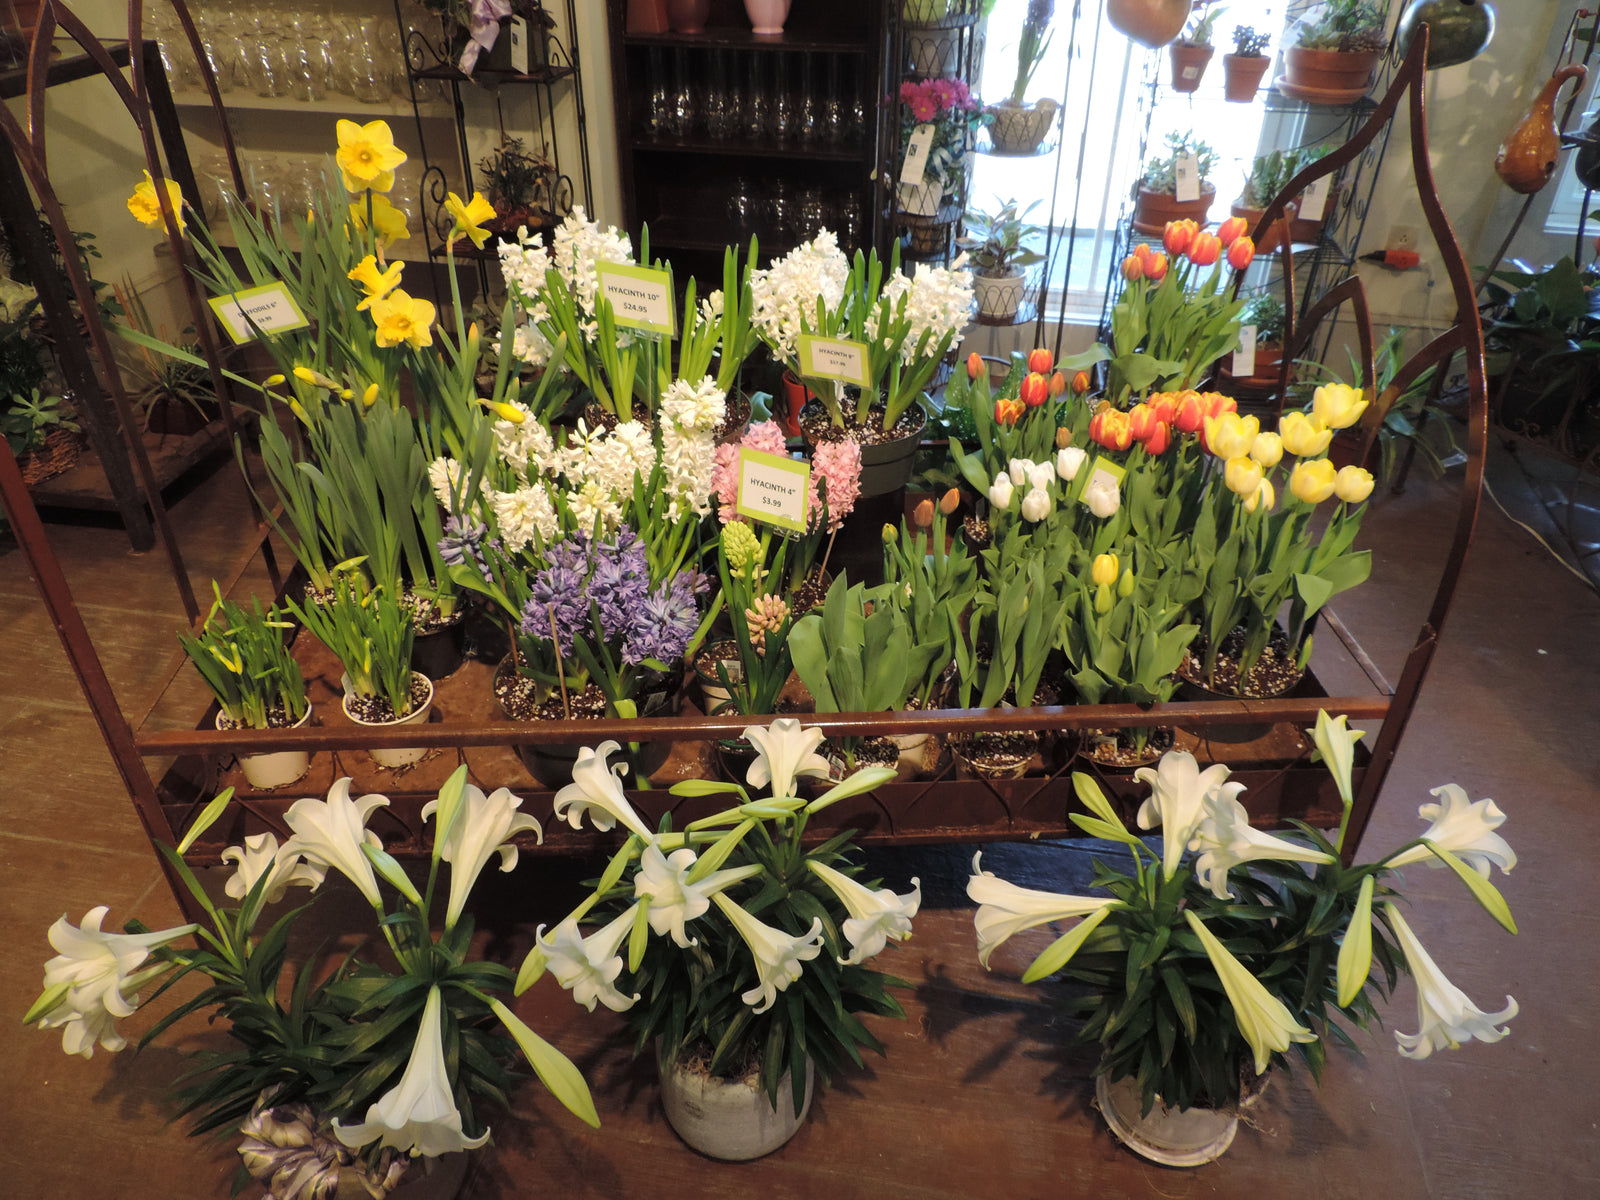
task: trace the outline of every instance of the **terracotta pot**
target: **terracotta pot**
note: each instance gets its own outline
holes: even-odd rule
[[[1382,51],[1359,51],[1351,52],[1316,50],[1294,47],[1284,51],[1285,77],[1291,85],[1309,90],[1333,93],[1363,93],[1371,86],[1377,66],[1382,58]]]
[[[1191,8],[1190,0],[1107,0],[1106,19],[1116,29],[1135,41],[1152,48],[1172,42],[1181,32],[1188,19]]]
[[[1223,56],[1225,74],[1225,100],[1232,102],[1249,102],[1253,100],[1259,89],[1262,80],[1271,63],[1268,55],[1246,56],[1230,53]]]
[[[1427,69],[1437,69],[1467,62],[1488,47],[1495,30],[1495,10],[1487,0],[1412,0],[1403,11],[1397,26],[1397,38],[1403,54],[1408,52],[1417,30],[1424,24],[1428,27]]]
[[[1201,185],[1200,199],[1193,201],[1179,201],[1173,193],[1151,192],[1140,186],[1133,223],[1135,230],[1148,235],[1161,235],[1169,221],[1191,219],[1202,225],[1206,223],[1207,215],[1216,195],[1215,187],[1208,183]]]
[[[1158,1098],[1149,1115],[1141,1115],[1141,1093],[1136,1079],[1129,1076],[1112,1083],[1104,1073],[1096,1078],[1096,1097],[1106,1123],[1121,1142],[1140,1156],[1166,1166],[1197,1167],[1213,1161],[1225,1153],[1235,1138],[1239,1119],[1235,1107],[1170,1109]]]
[[[782,411],[772,414],[789,437],[801,437],[800,415],[806,403],[815,398],[815,394],[797,377],[785,369],[782,379],[784,405]]]
[[[1198,89],[1206,68],[1214,53],[1212,45],[1201,45],[1173,42],[1168,48],[1171,61],[1172,89],[1181,93],[1193,93]]]
[[[1257,255],[1273,254],[1282,243],[1285,230],[1285,222],[1281,219],[1272,224],[1255,239],[1255,247]],[[1265,210],[1248,208],[1239,200],[1235,200],[1230,206],[1230,215],[1245,219],[1249,224],[1249,230],[1253,232]]]
[[[667,19],[670,30],[677,33],[696,34],[703,32],[710,10],[710,0],[666,0],[666,9]]]
[[[786,1071],[779,1081],[776,1110],[754,1079],[724,1079],[686,1070],[680,1062],[660,1063],[662,1107],[669,1123],[684,1142],[702,1154],[724,1161],[749,1161],[773,1152],[793,1137],[808,1113],[814,1090],[814,1065],[807,1058],[804,1100],[798,1112],[794,1107],[791,1074]]]
[[[1544,85],[1528,114],[1500,147],[1495,162],[1496,172],[1507,186],[1520,194],[1532,194],[1541,190],[1552,178],[1556,168],[1560,142],[1553,111],[1557,92],[1568,79],[1576,80],[1581,85],[1586,73],[1582,66],[1571,65],[1558,69]]]

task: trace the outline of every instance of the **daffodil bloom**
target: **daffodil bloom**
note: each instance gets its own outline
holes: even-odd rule
[[[467,783],[463,787],[458,811],[451,827],[446,833],[438,856],[451,865],[450,889],[446,917],[447,928],[456,924],[479,874],[490,859],[498,853],[501,872],[509,872],[517,866],[519,849],[509,840],[517,834],[530,831],[542,843],[542,828],[534,817],[516,812],[522,800],[503,787],[487,795],[477,786]],[[420,814],[427,821],[438,812],[439,800],[435,799],[424,806]]]
[[[635,897],[648,903],[647,918],[651,928],[657,935],[670,935],[677,946],[686,947],[696,942],[686,934],[685,924],[702,916],[709,909],[711,897],[733,884],[758,874],[761,868],[757,865],[715,871],[697,882],[690,883],[688,876],[698,858],[692,849],[683,848],[664,856],[658,846],[651,844],[644,849],[634,880]]]
[[[1022,888],[981,869],[981,851],[974,854],[972,865],[973,874],[968,878],[967,895],[979,906],[974,917],[980,962],[987,971],[992,952],[1015,934],[1049,922],[1084,917],[1116,903],[1113,897],[1086,897]]]
[[[339,145],[335,157],[342,174],[346,190],[352,192],[367,190],[386,193],[393,188],[395,170],[407,160],[406,154],[395,146],[391,130],[384,120],[375,120],[364,125],[342,118],[335,127]]]
[[[130,213],[144,225],[153,226],[163,220],[160,203],[151,173],[147,169],[144,173],[144,181],[138,184],[126,204]],[[169,179],[164,181],[168,199],[180,233],[185,230],[186,224],[183,214],[183,197],[178,184]]]
[[[376,833],[366,829],[365,824],[374,810],[391,802],[381,794],[368,794],[355,801],[350,800],[351,778],[343,777],[331,786],[326,800],[303,798],[295,802],[283,816],[293,835],[280,850],[280,854],[299,854],[312,866],[336,869],[350,879],[371,905],[380,909],[381,901],[372,864],[360,848],[363,842],[381,849],[382,844]]]
[[[1417,987],[1420,1028],[1416,1035],[1395,1031],[1399,1052],[1408,1059],[1426,1059],[1435,1049],[1456,1048],[1462,1043],[1475,1038],[1488,1043],[1500,1040],[1510,1032],[1503,1024],[1518,1015],[1517,1001],[1507,994],[1507,1006],[1498,1013],[1485,1013],[1444,976],[1393,904],[1386,904],[1388,917]]]
[[[752,725],[743,731],[742,737],[757,749],[757,757],[747,770],[746,781],[753,789],[769,785],[773,798],[794,797],[796,777],[801,775],[826,779],[831,771],[827,760],[814,751],[824,738],[823,730],[804,727],[795,718],[780,718],[767,727]]]
[[[1103,520],[1115,515],[1120,508],[1120,492],[1116,481],[1102,474],[1098,474],[1091,479],[1083,495],[1083,500],[1093,515]]]
[[[1339,469],[1335,480],[1334,491],[1339,500],[1346,503],[1357,504],[1366,500],[1373,490],[1375,481],[1370,472],[1359,466],[1348,465]]]
[[[396,260],[380,271],[374,255],[367,255],[348,273],[348,277],[363,288],[365,296],[357,305],[358,311],[365,311],[376,301],[386,297],[399,286],[404,263]]]
[[[1337,471],[1328,459],[1301,460],[1290,474],[1289,484],[1291,493],[1298,499],[1308,504],[1319,504],[1333,495]]]
[[[1249,456],[1238,456],[1227,460],[1225,467],[1225,483],[1229,490],[1242,497],[1249,497],[1255,495],[1263,481],[1263,470],[1261,465]]]
[[[1185,910],[1184,916],[1191,929],[1199,939],[1223,986],[1234,1012],[1236,1024],[1253,1051],[1255,1072],[1259,1074],[1266,1072],[1272,1052],[1285,1052],[1293,1042],[1312,1042],[1317,1040],[1315,1034],[1297,1022],[1284,1004],[1270,993],[1207,928],[1192,910]]]
[[[1284,448],[1281,437],[1276,433],[1263,431],[1258,433],[1251,446],[1249,456],[1264,469],[1271,469],[1281,460]]]
[[[410,235],[405,211],[395,206],[385,196],[374,194],[371,198],[371,218],[379,246],[385,248],[399,241],[408,239]],[[352,222],[357,231],[364,231],[367,227],[368,214],[366,201],[364,197],[348,206]]]
[[[607,757],[621,749],[618,742],[608,740],[593,748],[580,748],[572,773],[572,782],[559,790],[554,797],[553,810],[558,819],[565,818],[573,829],[580,829],[582,817],[587,813],[597,831],[609,831],[619,821],[629,830],[649,842],[653,835],[625,797],[620,777],[629,770],[626,762],[608,766]]]
[[[1505,839],[1495,832],[1507,818],[1491,798],[1473,802],[1462,788],[1452,783],[1431,790],[1432,795],[1440,798],[1440,802],[1419,805],[1419,818],[1432,822],[1422,837],[1425,842],[1448,851],[1465,861],[1486,879],[1490,877],[1492,865],[1507,873],[1516,866],[1516,855]],[[1387,867],[1398,868],[1425,861],[1436,868],[1445,865],[1423,844],[1403,851],[1384,862]]]
[[[225,894],[242,901],[263,875],[269,879],[262,892],[266,902],[275,904],[281,900],[290,886],[301,885],[316,889],[325,880],[325,868],[303,862],[299,854],[282,852],[275,835],[269,832],[246,836],[242,846],[228,847],[220,855],[222,862],[236,862],[237,870],[225,885]]]
[[[452,242],[463,236],[470,238],[476,248],[481,249],[490,232],[482,224],[497,215],[493,205],[478,192],[474,192],[470,202],[464,202],[454,192],[448,193],[444,206],[455,221],[448,240]]]
[[[1020,508],[1022,518],[1031,523],[1037,523],[1049,515],[1052,507],[1048,492],[1038,488],[1032,488],[1024,495]]]
[[[1294,411],[1284,414],[1280,420],[1278,431],[1285,451],[1298,457],[1307,458],[1322,454],[1328,449],[1332,439],[1332,431],[1317,417],[1308,417],[1304,412]]]
[[[374,1142],[414,1156],[434,1156],[481,1147],[488,1139],[488,1129],[476,1139],[466,1137],[462,1129],[462,1116],[455,1102],[444,1054],[440,990],[436,984],[429,989],[416,1041],[400,1082],[369,1107],[364,1123],[346,1126],[335,1120],[332,1127],[339,1140],[350,1147],[360,1148]]]
[[[1313,412],[1328,429],[1341,429],[1354,425],[1368,406],[1362,390],[1342,383],[1333,383],[1316,388],[1313,397]]]
[[[1215,416],[1206,418],[1204,424],[1206,445],[1212,454],[1225,460],[1248,456],[1259,431],[1259,419],[1253,416],[1246,417],[1234,412],[1225,412]]]
[[[1264,478],[1255,492],[1245,498],[1243,506],[1247,512],[1254,513],[1260,508],[1269,512],[1276,506],[1276,495],[1273,484]]]
[[[614,986],[624,964],[618,950],[633,928],[638,907],[636,903],[587,939],[582,936],[574,919],[569,917],[561,922],[546,940],[541,925],[536,936],[537,946],[544,954],[548,968],[563,988],[571,992],[575,1002],[593,1013],[597,1001],[616,1013],[626,1011],[638,1000],[638,994],[628,997]]]
[[[1137,815],[1139,827],[1148,830],[1160,823],[1163,833],[1163,869],[1165,878],[1171,879],[1196,828],[1205,815],[1207,799],[1233,799],[1245,789],[1244,784],[1226,782],[1230,770],[1224,763],[1213,764],[1202,772],[1192,754],[1174,749],[1163,755],[1155,769],[1143,767],[1134,772],[1136,780],[1151,785],[1152,793],[1142,804]]]
[[[797,937],[759,921],[722,893],[713,898],[750,950],[758,971],[758,986],[741,993],[741,1000],[757,1014],[767,1011],[776,1000],[776,994],[798,980],[803,970],[802,963],[815,958],[821,950],[822,920],[815,917],[807,933]]]
[[[115,1053],[127,1043],[116,1030],[116,1020],[133,1014],[138,1004],[137,988],[142,981],[133,974],[146,960],[150,949],[183,937],[197,928],[194,924],[142,934],[102,933],[101,925],[109,910],[105,905],[90,910],[76,928],[63,915],[50,928],[47,939],[59,953],[45,964],[44,990],[65,986],[67,990],[53,1007],[39,1018],[41,1028],[62,1028],[64,1051],[90,1059],[97,1045]]]
[[[988,498],[991,505],[995,510],[1000,511],[1008,509],[1014,494],[1014,486],[1008,474],[998,474],[994,480],[988,492]]]
[[[844,965],[861,964],[884,950],[889,938],[903,942],[911,937],[911,923],[920,906],[920,880],[912,877],[913,890],[902,897],[888,888],[871,889],[830,866],[808,859],[806,866],[833,891],[851,916],[843,923],[842,931],[852,947],[851,955],[838,961]]]
[[[418,349],[432,344],[431,326],[435,316],[435,307],[431,302],[413,298],[403,290],[397,288],[385,298],[374,300],[370,310],[377,328],[376,341],[379,347],[391,347],[406,341]]]
[[[1258,860],[1285,861],[1322,864],[1337,861],[1331,854],[1260,832],[1251,827],[1247,810],[1236,798],[1216,794],[1203,801],[1204,814],[1188,844],[1189,850],[1201,852],[1194,868],[1198,877],[1219,900],[1234,898],[1228,883],[1228,872],[1238,864]]]

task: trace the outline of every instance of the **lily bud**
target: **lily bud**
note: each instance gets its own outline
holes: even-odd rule
[[[967,356],[967,372],[970,380],[976,380],[985,369],[981,353],[974,351]]]
[[[1091,383],[1089,372],[1085,370],[1080,370],[1073,375],[1072,386],[1074,393],[1081,396],[1088,391]]]
[[[1352,465],[1341,468],[1337,473],[1334,491],[1340,501],[1352,504],[1361,503],[1369,497],[1374,487],[1374,477],[1366,469]]]
[[[1067,381],[1063,372],[1054,370],[1049,379],[1049,394],[1052,399],[1058,397],[1066,391]]]
[[[938,504],[939,512],[947,516],[953,514],[959,506],[961,497],[959,490],[951,487],[941,498]]]
[[[1332,433],[1318,416],[1308,417],[1304,412],[1294,411],[1286,414],[1280,419],[1279,432],[1284,450],[1300,458],[1308,458],[1324,453],[1331,443]]]
[[[1030,372],[1022,382],[1020,390],[1020,397],[1026,406],[1033,408],[1041,406],[1049,396],[1049,385],[1045,375],[1037,372]]]
[[[1027,357],[1027,365],[1030,372],[1048,376],[1052,369],[1054,364],[1053,356],[1049,350],[1041,346],[1032,350]]]
[[[1128,598],[1132,596],[1135,590],[1136,580],[1131,568],[1125,568],[1117,584],[1117,595],[1123,598]]]
[[[1334,494],[1337,472],[1332,463],[1324,458],[1299,461],[1290,476],[1290,490],[1297,499],[1309,504],[1319,504]]]
[[[1240,236],[1228,247],[1227,258],[1230,266],[1237,271],[1245,271],[1251,264],[1255,254],[1255,247],[1252,239],[1246,236]]]
[[[1263,467],[1250,457],[1240,456],[1228,459],[1225,468],[1225,482],[1229,490],[1242,497],[1253,497],[1258,491],[1263,478]]]
[[[1249,224],[1246,218],[1235,216],[1223,221],[1220,225],[1216,235],[1224,248],[1230,248],[1240,237],[1244,236],[1249,228]]]

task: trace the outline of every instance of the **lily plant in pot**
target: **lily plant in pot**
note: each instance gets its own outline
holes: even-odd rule
[[[1094,1081],[1101,1111],[1115,1135],[1139,1155],[1170,1166],[1197,1166],[1226,1152],[1239,1122],[1238,1109],[1257,1100],[1272,1067],[1289,1068],[1289,1050],[1319,1079],[1332,1043],[1354,1045],[1349,1028],[1366,1029],[1378,1015],[1373,998],[1391,995],[1402,972],[1415,978],[1420,1028],[1394,1032],[1400,1054],[1418,1060],[1473,1039],[1494,1043],[1505,1036],[1518,1005],[1508,996],[1500,1012],[1484,1012],[1446,978],[1404,916],[1402,868],[1423,864],[1452,871],[1498,924],[1516,933],[1509,907],[1489,879],[1492,867],[1511,871],[1516,856],[1497,830],[1506,818],[1492,800],[1470,801],[1464,788],[1446,783],[1418,810],[1427,826],[1419,837],[1374,861],[1344,866],[1341,857],[1351,805],[1354,746],[1361,733],[1322,712],[1311,734],[1339,790],[1345,817],[1331,836],[1298,822],[1289,837],[1254,830],[1226,765],[1201,768],[1189,753],[1174,750],[1136,776],[1151,789],[1137,814],[1140,830],[1161,829],[1161,853],[1151,851],[1086,774],[1072,777],[1083,811],[1070,816],[1085,833],[1127,848],[1119,860],[1096,861],[1092,895],[1067,895],[1020,887],[983,871],[977,856],[967,893],[979,906],[975,917],[980,961],[986,966],[1010,937],[1047,923],[1075,921],[1028,964],[1020,977],[1029,984],[1057,975],[1079,986],[1063,1000],[1082,1021],[1077,1038],[1102,1046]]]
[[[63,915],[48,932],[57,955],[45,964],[43,990],[24,1020],[61,1033],[64,1051],[90,1059],[98,1047],[114,1053],[128,1045],[118,1022],[150,1008],[181,979],[205,981],[148,1027],[134,1051],[143,1051],[181,1020],[203,1013],[228,1035],[224,1045],[198,1050],[176,1088],[176,1099],[195,1136],[238,1134],[240,1162],[234,1193],[259,1180],[277,1200],[320,1200],[337,1195],[383,1199],[397,1187],[440,1171],[459,1179],[466,1153],[489,1142],[486,1101],[506,1108],[523,1058],[566,1109],[594,1127],[599,1122],[590,1093],[577,1068],[512,1011],[514,974],[507,966],[474,956],[469,897],[481,872],[498,853],[503,871],[517,866],[516,836],[539,836],[538,822],[516,811],[522,801],[503,788],[487,795],[467,781],[462,765],[423,809],[434,841],[424,884],[415,885],[366,823],[390,801],[378,793],[352,799],[348,777],[335,782],[325,799],[300,798],[282,816],[291,836],[255,832],[221,854],[235,868],[219,904],[185,861],[185,854],[218,819],[238,817],[230,788],[206,806],[177,847],[157,846],[203,920],[157,931],[130,917],[120,933],[102,928],[109,909],[95,906],[76,925]],[[344,876],[370,908],[373,922],[361,944],[346,954],[294,956],[318,940],[304,927],[331,871]],[[286,906],[285,895],[302,886],[315,894],[309,902]]]
[[[991,120],[989,130],[995,151],[1002,154],[1027,155],[1037,154],[1057,116],[1059,105],[1054,99],[1044,98],[1030,102],[1026,100],[1026,93],[1048,49],[1052,36],[1049,28],[1054,12],[1054,0],[1030,0],[1017,43],[1017,68],[1011,92],[1006,99],[984,110]]]
[[[966,231],[957,243],[966,253],[971,273],[979,323],[1009,324],[1017,319],[1027,288],[1027,268],[1044,261],[1044,255],[1029,244],[1037,240],[1041,230],[1026,219],[1041,202],[1035,200],[1023,210],[1014,199],[998,202],[993,212],[973,208],[964,217]]]
[[[1204,224],[1217,189],[1208,179],[1218,162],[1218,153],[1191,133],[1172,132],[1166,136],[1166,152],[1148,161],[1137,187],[1137,200],[1133,223],[1135,230],[1147,234],[1160,234],[1169,222],[1183,220]],[[1196,197],[1180,199],[1178,175],[1186,164],[1194,166]]]
[[[1389,40],[1386,31],[1388,5],[1378,0],[1325,0],[1302,13],[1290,32],[1290,44],[1284,53],[1285,77],[1281,86],[1291,96],[1315,103],[1347,103],[1367,95]]]
[[[1254,100],[1271,60],[1266,52],[1271,36],[1266,33],[1257,33],[1252,26],[1236,26],[1233,31],[1234,50],[1223,57],[1225,73],[1224,93],[1226,101],[1247,103]]]
[[[414,634],[411,614],[384,590],[369,587],[362,579],[346,574],[336,579],[332,596],[320,600],[286,601],[293,614],[339,661],[343,668],[343,712],[355,724],[373,727],[426,723],[433,700],[433,683],[411,667],[411,648]],[[378,766],[391,768],[411,765],[426,756],[426,748],[370,748],[369,755]]]
[[[519,994],[548,972],[591,1012],[598,1003],[622,1015],[640,1053],[653,1053],[661,1069],[663,1106],[670,1124],[690,1146],[714,1158],[743,1161],[769,1153],[793,1136],[809,1107],[815,1080],[825,1082],[881,1044],[858,1014],[904,1017],[890,989],[906,985],[869,964],[888,944],[907,939],[921,899],[918,883],[905,895],[863,877],[848,831],[808,846],[807,827],[816,813],[894,778],[890,768],[861,769],[808,801],[799,791],[805,778],[826,779],[830,766],[816,751],[823,735],[791,718],[743,732],[757,753],[745,776],[748,785],[687,779],[670,790],[681,798],[726,798],[730,805],[673,830],[670,814],[651,830],[623,792],[613,741],[582,750],[571,784],[555,795],[555,813],[579,828],[585,815],[602,832],[620,826],[627,836],[587,898],[548,933],[541,930],[517,978]]]
[[[1216,22],[1226,9],[1210,0],[1201,0],[1191,15],[1182,33],[1169,47],[1173,91],[1184,93],[1192,93],[1198,90],[1206,68],[1214,54],[1212,39]]]
[[[255,597],[249,610],[222,597],[219,585],[213,580],[214,603],[196,633],[179,632],[179,642],[220,705],[214,724],[219,730],[240,729],[298,728],[310,720],[311,711],[302,670],[284,642],[283,632],[295,627],[275,605],[264,614]],[[239,762],[249,784],[257,788],[277,788],[299,779],[309,768],[310,754],[306,751],[286,751],[264,754],[240,754]]]

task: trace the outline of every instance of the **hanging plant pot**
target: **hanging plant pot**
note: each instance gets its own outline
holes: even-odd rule
[[[986,107],[985,111],[991,118],[989,133],[995,152],[999,154],[1025,156],[1036,153],[1050,131],[1060,107],[1056,101],[1046,98],[1031,103],[1015,104],[1008,102]]]
[[[1263,78],[1270,65],[1271,59],[1265,55],[1248,56],[1229,53],[1223,56],[1225,75],[1225,99],[1230,102],[1250,102],[1255,98]]]
[[[1214,54],[1214,47],[1208,44],[1192,44],[1174,41],[1168,48],[1171,61],[1172,90],[1181,93],[1193,93],[1198,89],[1208,64]]]
[[[725,1161],[750,1161],[775,1151],[794,1136],[808,1113],[814,1090],[814,1067],[809,1057],[806,1061],[804,1100],[798,1111],[794,1107],[791,1075],[787,1070],[779,1080],[776,1110],[757,1082],[759,1071],[740,1079],[718,1078],[676,1059],[669,1064],[659,1061],[663,1110],[671,1127],[687,1145],[706,1156]]]
[[[382,720],[365,717],[352,710],[352,704],[361,705],[370,698],[358,697],[350,691],[348,680],[344,681],[345,693],[342,703],[344,713],[355,724],[370,728],[378,728],[426,723],[434,696],[433,684],[424,674],[413,671],[411,677],[412,711],[403,718]],[[428,752],[426,748],[388,749],[374,748],[366,751],[377,766],[391,769],[412,764],[422,759]],[[386,703],[383,708],[388,711]]]
[[[1206,182],[1201,185],[1199,198],[1192,201],[1179,201],[1174,193],[1149,191],[1141,186],[1138,191],[1133,226],[1136,231],[1150,235],[1161,235],[1169,221],[1190,219],[1203,226],[1216,194],[1215,186]]]
[[[1330,51],[1291,47],[1284,52],[1285,75],[1279,80],[1279,89],[1293,98],[1313,103],[1344,104],[1360,99],[1368,93],[1383,55],[1381,51]]]
[[[1238,1128],[1238,1112],[1232,1108],[1169,1109],[1158,1097],[1149,1114],[1143,1116],[1140,1088],[1134,1076],[1110,1082],[1106,1073],[1096,1077],[1096,1098],[1105,1121],[1118,1140],[1142,1157],[1159,1164],[1176,1167],[1197,1167],[1218,1159],[1231,1146]]]
[[[292,750],[255,754],[239,753],[238,757],[239,765],[251,787],[261,790],[268,790],[288,785],[302,778],[309,770],[311,752],[302,750]],[[226,716],[219,711],[214,720],[215,728],[221,731],[237,729],[237,724],[224,724]],[[307,725],[312,715],[312,709],[308,703],[306,711],[299,720],[287,728],[300,729]]]
[[[1004,274],[993,275],[977,270],[972,274],[977,315],[981,321],[1008,322],[1016,318],[1026,291],[1026,274],[1022,267],[1012,267]]]
[[[1189,17],[1191,6],[1190,0],[1107,0],[1105,12],[1107,21],[1117,30],[1140,44],[1154,48],[1170,43],[1179,36]]]
[[[958,35],[955,31],[947,29],[931,29],[921,30],[908,28],[905,37],[907,60],[912,74],[925,78],[955,77],[959,74],[961,66]]]

